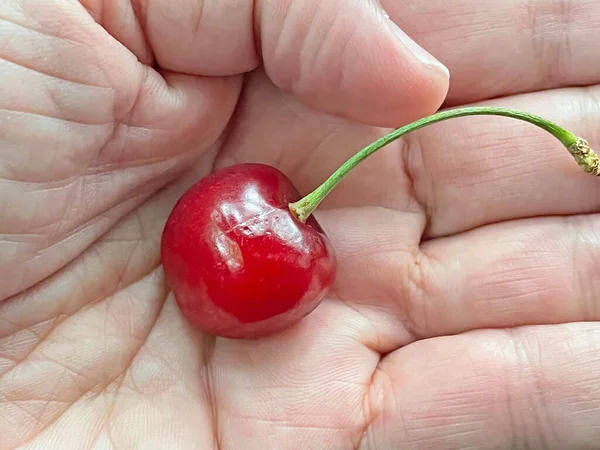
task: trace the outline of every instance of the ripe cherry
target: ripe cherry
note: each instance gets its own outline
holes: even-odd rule
[[[232,338],[257,337],[281,330],[295,323],[312,311],[323,298],[334,278],[335,258],[326,235],[312,215],[304,224],[293,214],[288,205],[300,199],[300,194],[289,179],[281,172],[270,166],[258,164],[240,164],[223,169],[204,178],[185,193],[176,205],[167,222],[162,238],[162,260],[166,278],[173,291],[180,309],[190,322],[205,332]]]
[[[530,123],[548,132],[562,143],[585,172],[600,176],[600,160],[584,139],[540,117],[511,109],[490,107],[469,107],[439,112],[392,131],[355,154],[318,187],[302,198],[289,179],[275,168],[259,164],[243,164],[230,167],[209,175],[187,191],[178,202],[167,221],[163,234],[161,253],[166,279],[184,316],[202,331],[225,337],[248,338],[263,336],[285,329],[297,322],[317,307],[333,281],[336,264],[328,239],[312,214],[322,201],[355,166],[382,147],[408,133],[433,123],[456,117],[475,115],[494,115],[510,117]]]

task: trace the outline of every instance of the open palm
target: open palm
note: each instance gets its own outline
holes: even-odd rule
[[[442,104],[455,105],[486,101],[542,114],[600,147],[600,59],[598,52],[600,4],[596,1],[530,3],[464,0],[382,1],[389,16],[448,66],[453,78],[447,97],[447,75],[424,56],[414,58],[375,2],[197,1],[8,0],[0,3],[0,308],[0,450],[19,448],[52,449],[329,449],[596,448],[600,438],[600,215],[600,184],[581,171],[558,143],[535,127],[508,119],[485,117],[455,119],[420,131],[370,157],[344,180],[316,213],[338,252],[339,274],[331,295],[300,324],[278,335],[255,341],[216,339],[193,330],[182,317],[164,281],[158,256],[162,226],[179,195],[193,182],[216,168],[239,162],[268,162],[288,174],[303,193],[312,189],[355,151],[395,127],[435,111]]]

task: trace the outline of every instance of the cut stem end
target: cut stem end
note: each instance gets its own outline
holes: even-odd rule
[[[600,159],[596,153],[591,149],[587,141],[582,138],[577,138],[576,142],[569,146],[568,150],[582,170],[593,175],[600,176]]]

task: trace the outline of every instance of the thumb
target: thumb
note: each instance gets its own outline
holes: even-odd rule
[[[376,0],[285,1],[267,0],[258,3],[257,18],[262,56],[267,74],[279,88],[291,92],[308,105],[323,112],[372,125],[395,127],[432,113],[443,103],[449,85],[449,73],[445,66],[417,44],[392,22]]]
[[[138,11],[157,64],[167,70],[199,75],[231,75],[253,70],[262,61],[269,76],[280,89],[294,93],[301,101],[322,112],[373,125],[395,127],[433,112],[443,103],[448,87],[449,79],[447,69],[400,30],[388,17],[377,0],[224,0],[220,1],[198,0],[178,0],[175,8],[171,0],[146,0]]]

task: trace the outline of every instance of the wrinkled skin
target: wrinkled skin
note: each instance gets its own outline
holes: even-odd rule
[[[357,149],[386,131],[435,111],[439,107],[483,102],[524,109],[554,119],[600,148],[600,28],[600,1],[425,0],[381,1],[391,19],[450,69],[451,87],[442,68],[419,62],[398,42],[376,1],[176,0],[86,0],[3,0],[0,4],[0,410],[0,449],[265,449],[393,449],[595,448],[600,439],[600,215],[600,180],[582,173],[559,144],[536,128],[510,119],[485,117],[459,119],[432,126],[384,149],[356,169],[323,204],[317,215],[340,256],[338,277],[331,296],[298,326],[262,341],[233,341],[197,334],[182,318],[164,282],[159,259],[160,232],[171,207],[185,188],[214,168],[238,162],[270,163],[288,174],[303,193],[311,189]]]

